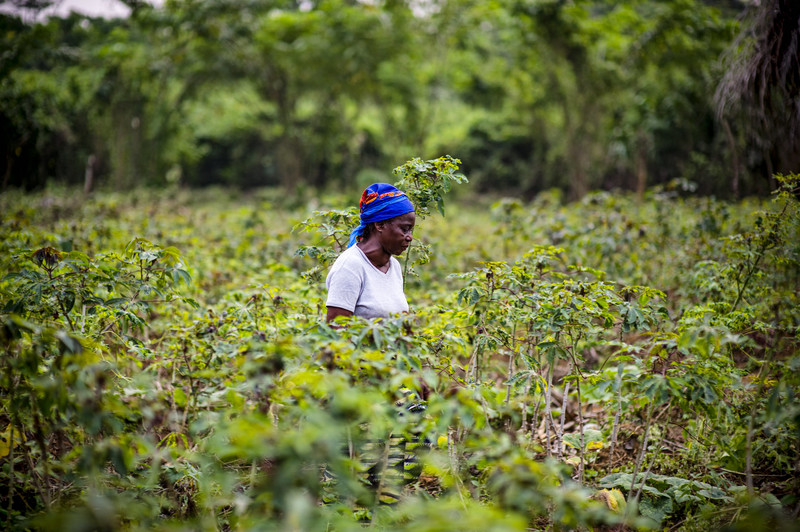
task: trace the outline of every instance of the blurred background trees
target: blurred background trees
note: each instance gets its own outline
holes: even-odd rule
[[[436,0],[359,2],[350,0],[168,0],[158,8],[132,0],[130,17],[111,20],[81,16],[29,20],[17,14],[0,15],[0,142],[4,148],[3,187],[37,188],[51,182],[120,188],[171,183],[186,185],[360,187],[413,156],[431,158],[447,153],[462,159],[465,171],[480,190],[529,196],[555,186],[575,199],[590,190],[618,188],[636,190],[682,178],[695,182],[702,193],[724,196],[766,193],[772,172],[797,170],[797,134],[782,117],[797,115],[797,47],[770,43],[759,36],[776,25],[775,4],[782,7],[780,39],[798,30],[791,2],[776,0],[749,7],[738,1],[659,0],[592,1],[584,0]],[[759,87],[747,87],[748,69],[760,68]],[[786,60],[768,71],[778,49]]]

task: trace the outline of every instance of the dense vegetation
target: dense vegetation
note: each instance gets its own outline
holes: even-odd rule
[[[167,0],[160,9],[129,0],[134,12],[128,19],[0,17],[0,142],[6,156],[2,187],[38,188],[47,183],[105,185],[116,189],[144,185],[322,186],[363,188],[372,177],[418,154],[427,159],[443,153],[459,154],[476,188],[528,197],[555,186],[575,200],[593,189],[638,191],[682,177],[698,183],[698,192],[726,197],[766,194],[775,187],[772,173],[798,171],[795,113],[798,105],[797,16],[793,1],[760,1],[750,9],[761,19],[753,26],[741,20],[746,3],[733,0],[649,0],[603,1],[505,0],[494,2],[463,0],[356,2],[345,0]],[[15,4],[46,5],[48,0],[13,0]]]
[[[797,530],[800,511],[800,112],[800,4],[793,0],[645,0],[385,0],[166,0],[158,10],[139,0],[123,0],[133,11],[126,19],[44,18],[35,14],[51,0],[8,0],[25,15],[0,14],[0,143],[5,155],[0,202],[0,528],[14,530],[415,530]],[[415,244],[402,259],[412,313],[376,322],[351,318],[325,323],[325,275],[357,217],[353,204],[364,184],[395,180],[413,199],[419,216]]]
[[[466,187],[453,159],[432,162],[410,161],[395,172],[417,203],[421,217],[406,268],[411,314],[375,323],[350,318],[333,327],[324,322],[324,270],[354,215],[351,198],[260,189],[246,196],[221,189],[96,194],[52,187],[34,195],[8,191],[0,200],[0,349],[0,514],[4,528],[58,530],[172,529],[271,530],[358,530],[369,524],[379,529],[424,531],[660,528],[698,530],[796,529],[800,501],[800,380],[797,332],[800,325],[800,211],[797,176],[779,177],[781,188],[772,201],[727,202],[691,196],[688,181],[648,190],[642,200],[627,194],[594,193],[566,205],[556,190],[538,195],[532,202],[476,197]]]

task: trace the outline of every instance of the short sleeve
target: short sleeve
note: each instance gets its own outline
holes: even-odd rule
[[[333,269],[327,279],[327,283],[328,295],[326,303],[326,307],[335,307],[354,312],[363,287],[363,281],[359,272],[355,271],[346,265]]]

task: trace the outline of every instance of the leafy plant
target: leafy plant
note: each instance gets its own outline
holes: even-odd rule
[[[162,194],[144,189],[138,198],[110,193],[84,199],[60,190],[0,197],[0,350],[0,517],[8,529],[340,529],[503,530],[618,527],[708,529],[762,524],[794,526],[797,501],[798,373],[795,296],[796,201],[791,176],[775,202],[727,203],[650,191],[643,198],[598,192],[577,203],[561,204],[553,194],[515,205],[508,216],[492,213],[482,197],[447,207],[448,217],[422,227],[433,258],[408,285],[415,313],[375,322],[350,318],[334,328],[324,321],[320,286],[303,277],[350,227],[345,210],[309,220],[321,255],[293,256],[298,238],[291,221],[309,217],[301,207],[282,204],[280,192],[265,190],[243,197],[212,190]],[[438,203],[433,182],[428,192],[430,213]],[[439,167],[420,163],[426,173]]]

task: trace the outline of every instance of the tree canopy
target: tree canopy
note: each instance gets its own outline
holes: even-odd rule
[[[740,34],[739,2],[685,0],[643,1],[464,0],[355,2],[346,0],[299,1],[273,0],[168,0],[159,8],[133,1],[130,18],[108,20],[75,15],[32,22],[13,15],[0,15],[4,54],[0,60],[0,137],[6,156],[2,185],[35,188],[50,182],[84,183],[90,175],[96,184],[120,188],[176,182],[191,186],[223,184],[245,187],[268,185],[359,186],[413,156],[433,157],[447,152],[464,160],[464,170],[480,190],[531,195],[554,186],[577,198],[591,190],[620,188],[639,191],[680,178],[695,182],[700,192],[720,195],[766,193],[772,172],[796,170],[792,156],[774,157],[785,143],[771,123],[798,91],[792,77],[765,74],[762,82],[789,95],[769,100],[773,112],[757,124],[746,117],[716,112],[714,94],[726,74],[738,67],[722,56],[747,57],[748,43],[759,42],[747,24]]]

